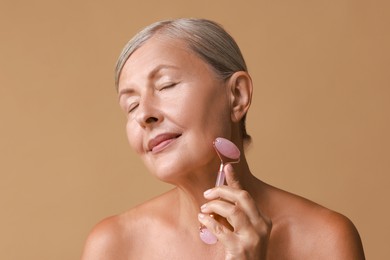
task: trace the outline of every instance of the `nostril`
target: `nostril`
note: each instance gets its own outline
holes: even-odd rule
[[[148,117],[145,121],[145,123],[149,124],[152,123],[156,122],[159,120],[155,117]]]

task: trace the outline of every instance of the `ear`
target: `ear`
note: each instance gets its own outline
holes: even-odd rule
[[[244,117],[248,110],[250,106],[252,98],[252,94],[253,90],[252,80],[250,76],[247,72],[243,71],[238,71],[233,74],[230,78],[228,82],[230,88],[230,92],[231,116],[232,121],[238,123]]]

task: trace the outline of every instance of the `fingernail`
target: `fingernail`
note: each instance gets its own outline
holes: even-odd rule
[[[232,171],[233,169],[232,165],[230,163],[225,165],[225,170],[228,171]]]
[[[207,204],[203,204],[201,207],[201,211],[203,211],[205,208],[206,210]]]
[[[198,218],[199,220],[204,219],[205,215],[202,213],[198,213]]]
[[[209,189],[204,192],[204,196],[207,196],[211,193],[212,189]]]

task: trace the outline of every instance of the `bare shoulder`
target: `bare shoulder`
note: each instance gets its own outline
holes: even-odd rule
[[[276,205],[277,211],[274,215],[273,223],[275,228],[273,235],[274,241],[270,244],[274,248],[276,253],[280,250],[279,246],[282,245],[288,249],[290,259],[365,259],[361,240],[358,232],[354,224],[345,216],[299,196],[275,189],[273,192]]]
[[[332,256],[332,259],[365,259],[364,255],[363,248],[360,236],[355,226],[350,219],[336,212],[331,211],[327,210],[328,212],[324,215],[320,221],[323,225],[320,230],[323,235],[319,241],[315,250],[317,250],[320,252],[324,259],[328,259]],[[326,244],[327,249],[323,248]]]
[[[124,226],[122,222],[123,216],[119,215],[109,217],[97,223],[90,233],[86,241],[82,258],[82,260],[93,260],[116,259],[122,259],[122,255],[124,255],[123,238],[124,240]]]
[[[139,205],[121,214],[109,217],[104,219],[95,225],[87,238],[84,249],[82,260],[112,260],[129,259],[130,256],[139,254],[138,249],[144,248],[144,244],[149,242],[145,241],[151,237],[144,235],[156,231],[155,225],[160,223],[165,216],[161,216],[165,211],[166,207],[165,203],[171,196],[169,192]]]

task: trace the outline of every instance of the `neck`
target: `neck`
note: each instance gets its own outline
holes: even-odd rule
[[[199,223],[197,221],[197,215],[200,211],[200,207],[208,201],[203,196],[204,191],[214,187],[216,181],[218,168],[216,168],[212,174],[207,174],[211,172],[206,170],[206,174],[198,173],[190,174],[188,178],[180,182],[175,184],[178,198],[178,203],[179,207],[178,209],[179,219],[183,221],[181,224],[188,226],[190,228],[198,227]],[[250,194],[255,195],[256,191],[254,188],[256,178],[251,173],[245,158],[243,155],[239,163],[233,165],[237,177],[243,189],[247,190]],[[191,222],[195,222],[192,225]]]

